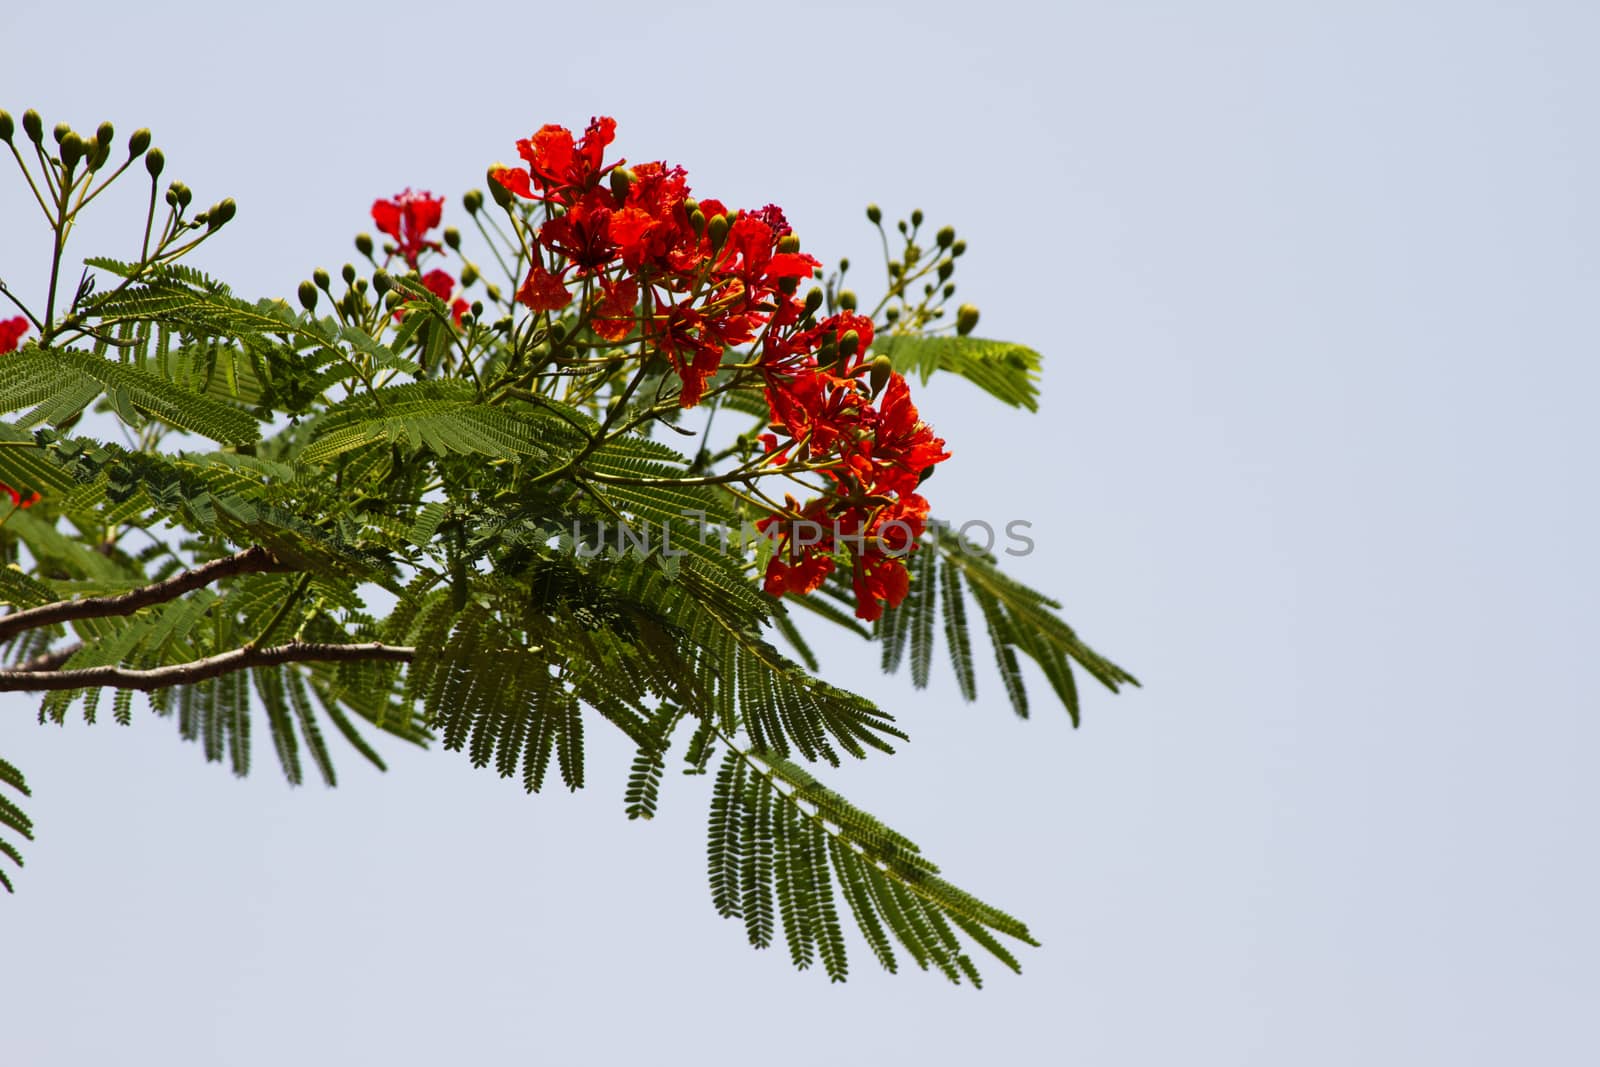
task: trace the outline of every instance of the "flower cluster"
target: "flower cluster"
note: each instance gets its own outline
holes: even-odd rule
[[[370,212],[377,228],[395,243],[386,247],[387,254],[400,256],[411,270],[418,270],[423,254],[443,252],[442,245],[428,236],[429,232],[441,224],[444,200],[427,192],[414,192],[409,188],[389,199],[375,201]],[[434,295],[450,306],[457,325],[469,308],[468,302],[461,296],[452,297],[456,290],[456,279],[443,269],[433,269],[421,275],[421,281]]]
[[[0,321],[0,355],[16,351],[23,336],[29,329],[29,321],[23,317],[17,317]],[[0,490],[10,497],[13,507],[27,508],[38,502],[41,496],[36,492],[24,493],[1,481]]]
[[[516,295],[535,312],[558,312],[575,305],[581,322],[606,343],[636,339],[666,359],[681,382],[678,403],[688,409],[704,400],[729,351],[750,344],[755,357],[739,367],[759,375],[768,403],[771,431],[763,436],[767,472],[817,471],[829,484],[823,495],[801,507],[794,501],[759,524],[779,541],[763,583],[771,595],[814,592],[847,551],[860,617],[872,620],[905,597],[909,580],[903,560],[924,532],[928,508],[916,487],[950,453],[917,414],[904,379],[869,354],[874,326],[866,316],[845,312],[817,320],[822,293],[796,297],[799,282],[818,273],[820,263],[801,249],[782,210],[772,204],[755,211],[733,211],[719,200],[692,198],[683,168],[652,161],[628,168],[604,158],[616,130],[612,118],[595,118],[580,136],[553,124],[516,143],[524,167],[494,167],[490,177],[508,194],[544,205],[544,220],[532,235],[531,266]],[[797,524],[832,531],[815,538],[785,532]]]

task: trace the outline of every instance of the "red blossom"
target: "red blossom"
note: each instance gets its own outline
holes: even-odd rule
[[[592,119],[581,140],[575,141],[570,129],[548,123],[531,137],[517,142],[518,151],[527,164],[526,172],[498,166],[491,173],[492,178],[513,193],[527,199],[547,199],[569,204],[585,192],[596,187],[602,177],[617,165],[602,166],[604,150],[614,137],[615,121],[607,116]]]
[[[444,200],[426,192],[414,192],[408,188],[389,200],[379,200],[373,203],[371,214],[377,228],[396,242],[395,250],[412,269],[416,269],[420,255],[424,250],[441,251],[440,243],[426,239],[427,231],[440,225]]]
[[[7,320],[0,320],[0,354],[9,353],[17,349],[21,339],[28,331],[30,324],[25,317],[15,317]]]
[[[516,295],[517,300],[536,312],[561,310],[571,301],[571,295],[561,278],[551,273],[542,266],[536,264],[530,270]]]
[[[909,575],[903,560],[878,553],[870,552],[854,557],[851,582],[857,598],[856,616],[866,621],[875,621],[880,618],[884,606],[898,607],[909,591]]]
[[[424,286],[442,301],[449,305],[455,325],[460,326],[463,315],[470,309],[469,303],[463,298],[459,296],[452,300],[452,295],[455,290],[455,279],[447,272],[436,268],[424,275],[421,280]]]
[[[630,277],[614,283],[603,282],[601,294],[594,304],[591,329],[605,340],[614,342],[623,340],[631,333],[635,324],[635,313],[639,292],[637,282]]]

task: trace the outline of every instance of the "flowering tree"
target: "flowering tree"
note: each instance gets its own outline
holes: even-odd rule
[[[615,123],[596,118],[580,136],[553,124],[516,143],[521,164],[495,167],[461,205],[503,287],[468,257],[439,197],[407,190],[372,206],[379,238],[357,236],[361,266],[312,273],[295,301],[247,301],[180,260],[235,215],[231,199],[198,212],[142,129],[118,152],[109,122],[88,138],[27,111],[20,125],[0,111],[0,132],[54,238],[42,305],[0,286],[18,316],[0,321],[0,522],[1,690],[42,692],[41,722],[102,715],[129,723],[137,692],[212,759],[248,771],[252,733],[264,727],[285,776],[336,782],[328,728],[381,768],[375,733],[458,752],[537,793],[552,780],[582,786],[584,731],[605,723],[638,747],[624,794],[628,818],[651,818],[674,745],[688,774],[714,774],[707,846],[712,900],[760,948],[782,937],[795,964],[845,978],[845,912],[886,969],[902,958],[977,983],[972,944],[1017,967],[1001,936],[1032,944],[1024,924],[945,881],[916,845],[820,783],[808,766],[888,752],[907,737],[885,710],[823,681],[792,614],[801,610],[881,645],[882,665],[926,687],[940,636],[964,698],[976,697],[972,626],[983,629],[1014,711],[1029,713],[1020,662],[1031,658],[1076,722],[1074,664],[1111,689],[1134,679],[1082,643],[1047,598],[1002,575],[991,553],[931,519],[923,488],[951,451],[919,416],[906,375],[956,374],[1015,408],[1035,409],[1038,356],[1024,347],[972,338],[976,309],[949,310],[962,242],[948,226],[929,236],[920,211],[887,232],[875,206],[867,214],[885,240],[886,289],[871,311],[801,243],[778,206],[743,211],[692,193],[682,167],[608,158]],[[126,259],[94,258],[69,271],[64,250],[76,221],[110,183],[143,172],[150,186],[142,240]],[[0,759],[0,852],[20,867],[18,840],[31,838],[23,774]]]

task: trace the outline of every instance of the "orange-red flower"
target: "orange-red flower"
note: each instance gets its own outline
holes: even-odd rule
[[[530,270],[516,295],[517,300],[535,311],[555,311],[565,307],[571,300],[571,295],[561,279],[537,263]]]
[[[517,142],[518,151],[527,164],[527,171],[520,171],[507,167],[497,167],[490,176],[508,190],[526,199],[546,199],[570,204],[585,192],[597,186],[601,178],[618,164],[602,166],[604,150],[614,137],[615,121],[607,116],[592,119],[581,140],[575,141],[571,131],[559,125],[547,124],[531,137]]]
[[[395,241],[395,250],[412,269],[416,269],[420,255],[425,250],[440,251],[442,246],[426,237],[427,231],[440,225],[444,200],[426,192],[414,192],[408,188],[393,198],[374,202],[371,213],[376,227]]]

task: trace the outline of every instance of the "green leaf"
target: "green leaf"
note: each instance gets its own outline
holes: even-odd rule
[[[1009,405],[1036,412],[1038,408],[1038,381],[1042,357],[1032,349],[1013,343],[949,335],[889,334],[874,341],[874,350],[889,356],[895,369],[901,373],[918,372],[925,384],[937,370],[959,375]]]
[[[140,369],[74,349],[52,349],[47,351],[31,348],[0,362],[0,412],[42,404],[62,391],[80,392],[89,381],[112,393],[123,404],[170,425],[227,444],[247,444],[260,438],[258,423],[249,413],[219,400],[186,389]]]

